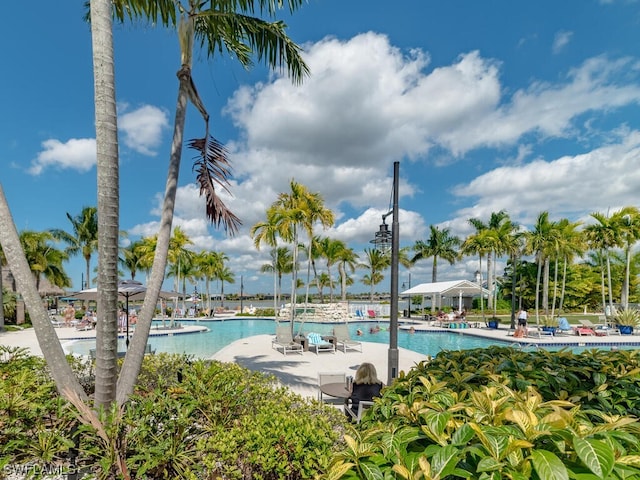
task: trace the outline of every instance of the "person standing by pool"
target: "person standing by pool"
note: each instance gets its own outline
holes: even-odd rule
[[[526,309],[521,309],[518,313],[518,326],[525,327],[527,326],[528,314]]]
[[[66,308],[64,312],[64,316],[65,326],[70,326],[71,322],[75,320],[75,314],[76,312],[73,304],[69,304]]]

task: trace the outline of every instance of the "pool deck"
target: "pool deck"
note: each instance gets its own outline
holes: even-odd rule
[[[386,382],[387,374],[388,344],[363,342],[363,352],[322,352],[318,354],[310,352],[284,354],[272,348],[271,342],[273,335],[266,334],[244,338],[232,343],[213,355],[212,359],[227,362],[234,362],[249,369],[274,374],[284,386],[306,397],[317,398],[317,380],[319,372],[343,372],[347,375],[354,375],[355,371],[362,362],[369,362],[375,365],[380,379]],[[415,335],[443,332],[478,337],[523,347],[533,348],[549,346],[560,347],[575,347],[616,348],[620,346],[636,346],[640,349],[640,336],[615,334],[599,336],[582,336],[572,335],[513,337],[507,327],[503,325],[498,330],[479,327],[459,329],[449,329],[437,327],[419,321],[414,324]],[[27,347],[33,355],[42,355],[33,328],[21,331],[0,333],[0,345]],[[71,327],[60,327],[55,330],[63,344],[71,340],[95,338],[95,330],[79,331]],[[426,355],[404,349],[399,347],[399,369],[407,371],[420,362],[427,359]],[[177,329],[152,328],[150,335],[167,335],[186,334],[206,330],[206,325],[187,325]],[[410,319],[402,319],[401,329],[405,330],[410,328],[406,322]]]

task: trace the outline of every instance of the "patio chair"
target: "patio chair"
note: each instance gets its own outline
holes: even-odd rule
[[[323,339],[319,333],[312,332],[307,335],[308,347],[310,351],[315,351],[317,356],[321,351],[335,353],[335,346],[334,344]]]
[[[294,342],[290,329],[288,325],[276,325],[276,336],[272,340],[272,348],[278,351],[282,350],[283,355],[292,352],[303,354],[303,348],[302,344]]]
[[[364,314],[361,309],[356,309],[355,312],[355,317],[359,319],[363,319],[365,318]]]
[[[366,409],[374,405],[374,401],[367,401],[363,400],[358,403],[358,407],[356,411],[353,411],[352,409],[345,405],[345,411],[356,423],[360,423],[363,414]]]
[[[352,340],[350,336],[347,324],[337,324],[333,330],[333,334],[336,339],[336,346],[338,349],[342,349],[345,354],[349,350],[359,351],[362,352],[362,343],[358,341]]]
[[[557,334],[574,335],[576,334],[574,327],[571,326],[568,321],[566,317],[559,317],[558,320],[558,326],[556,330]]]
[[[318,400],[323,402],[323,391],[322,386],[329,384],[337,384],[346,385],[346,374],[343,372],[318,372]],[[339,403],[342,404],[344,400],[344,398],[330,396],[333,401],[332,403],[339,399]]]
[[[374,319],[377,318],[377,315],[375,311],[371,309],[370,309],[368,310],[367,311],[368,316],[370,319]]]

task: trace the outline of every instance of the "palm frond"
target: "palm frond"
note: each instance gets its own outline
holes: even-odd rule
[[[232,235],[236,233],[242,223],[238,217],[227,208],[215,191],[216,184],[230,193],[228,188],[231,171],[227,151],[223,145],[212,137],[206,136],[205,138],[193,139],[188,142],[189,148],[196,150],[200,154],[195,159],[193,168],[197,174],[197,182],[200,187],[200,194],[206,197],[206,211],[207,217],[216,227],[223,226],[226,232]]]

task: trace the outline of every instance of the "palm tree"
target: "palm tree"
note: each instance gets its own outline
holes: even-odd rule
[[[619,246],[623,247],[625,254],[625,273],[621,295],[621,303],[626,311],[628,308],[629,300],[630,266],[632,254],[631,251],[633,246],[640,238],[640,213],[637,207],[632,206],[628,206],[615,213],[612,217],[612,221],[618,226],[620,238]]]
[[[121,249],[122,256],[119,260],[121,266],[125,269],[129,271],[131,280],[135,280],[135,277],[139,269],[145,267],[146,248],[145,244],[142,239],[141,239]]]
[[[341,283],[341,297],[342,301],[346,301],[347,286],[349,282],[349,278],[347,272],[348,271],[354,272],[357,265],[358,256],[352,248],[346,247],[339,251],[337,255],[338,266]],[[350,284],[354,282],[352,280]]]
[[[71,256],[81,254],[85,260],[86,264],[86,288],[91,288],[90,275],[90,263],[92,255],[98,248],[98,224],[97,207],[85,206],[79,214],[74,216],[68,213],[66,215],[72,226],[72,233],[57,229],[51,231],[55,238],[64,242],[68,245],[65,251]],[[85,285],[81,285],[81,289],[85,289]]]
[[[432,282],[437,283],[437,275],[438,257],[447,260],[452,266],[458,257],[457,247],[462,243],[459,238],[455,236],[451,236],[449,228],[440,229],[436,226],[430,224],[430,229],[431,233],[429,239],[425,242],[418,240],[413,247],[415,254],[411,259],[411,263],[414,264],[419,260],[425,259],[433,257],[432,274]]]
[[[255,224],[251,229],[250,234],[254,241],[254,246],[259,250],[263,243],[274,248],[271,253],[276,255],[276,259],[272,257],[272,268],[274,283],[274,315],[278,316],[278,308],[279,302],[278,298],[280,290],[279,291],[278,275],[279,271],[277,267],[279,263],[277,256],[281,250],[277,246],[278,242],[277,240],[280,233],[280,225],[276,224],[275,208],[273,207],[267,211],[267,217],[266,221]]]
[[[587,240],[588,245],[603,254],[599,257],[606,262],[606,274],[608,285],[608,298],[609,302],[608,315],[613,315],[613,294],[611,274],[610,250],[619,244],[619,232],[617,226],[608,215],[595,212],[590,215],[597,223],[586,226],[584,230]],[[604,277],[605,270],[603,265],[601,269],[601,275]],[[603,287],[603,298],[604,296],[604,284]],[[603,301],[603,308],[605,306]]]
[[[25,230],[20,233],[20,240],[26,258],[36,283],[36,287],[39,289],[42,278],[45,278],[53,284],[60,287],[71,287],[71,282],[64,270],[62,263],[68,259],[67,253],[54,247],[51,243],[54,239],[53,235],[50,231],[38,232]]]
[[[340,261],[342,254],[347,247],[343,241],[329,238],[330,237],[324,237],[319,241],[320,253],[326,259],[327,273],[330,279],[332,278],[331,267]],[[334,298],[333,293],[333,282],[328,283],[330,294],[330,302],[333,302]]]
[[[186,248],[194,243],[179,226],[176,226],[170,240],[167,258],[169,263],[168,276],[174,277],[174,290],[180,292],[181,280],[183,280],[182,303],[182,309],[185,309],[186,286],[183,275],[191,275],[193,268],[192,266],[194,253]]]
[[[277,306],[280,302],[282,287],[282,278],[283,274],[288,274],[292,272],[293,268],[293,256],[290,250],[286,247],[279,247],[271,249],[270,253],[271,263],[263,264],[261,268],[261,272],[268,273],[273,273],[276,280],[276,284],[274,288],[274,312],[277,312]]]
[[[540,279],[544,269],[543,288],[543,306],[545,315],[548,315],[548,295],[549,259],[557,249],[558,230],[557,225],[550,221],[548,212],[544,211],[539,214],[535,224],[533,230],[527,233],[526,238],[526,254],[535,254],[537,267],[535,305],[536,315],[536,325],[539,326]]]
[[[563,263],[562,285],[558,307],[559,311],[563,309],[566,286],[567,273],[568,265],[572,263],[575,256],[582,256],[585,250],[584,237],[577,229],[581,224],[581,222],[571,222],[567,219],[563,219],[558,222],[558,247],[556,259],[556,267],[555,271],[556,277],[558,272],[557,259],[561,259]],[[552,303],[552,318],[555,314],[554,309],[556,303],[554,294],[554,300]],[[557,280],[553,282],[557,286]]]
[[[461,246],[461,253],[465,255],[478,255],[479,261],[480,283],[479,281],[480,295],[480,304],[483,321],[486,325],[484,309],[484,303],[483,299],[484,295],[482,284],[482,258],[491,252],[495,244],[494,237],[488,229],[480,229],[474,234],[465,239]],[[433,303],[432,305],[432,311],[434,308]]]
[[[217,252],[211,252],[203,251],[196,256],[195,260],[198,270],[205,281],[205,289],[207,300],[206,308],[211,315],[212,312],[210,285],[211,280],[215,279],[216,273],[220,268],[221,258],[221,254]]]
[[[216,276],[216,280],[220,281],[221,289],[221,306],[224,307],[224,283],[226,282],[231,284],[235,283],[235,277],[232,271],[223,263],[221,268],[217,271]]]
[[[270,67],[285,67],[295,83],[300,83],[308,71],[299,48],[285,33],[285,23],[278,21],[269,22],[253,16],[256,10],[273,19],[284,3],[264,0],[228,0],[208,1],[170,2],[155,0],[113,0],[115,17],[123,22],[125,18],[142,19],[163,27],[177,28],[181,57],[178,74],[179,84],[173,137],[157,248],[146,298],[130,348],[144,352],[155,306],[164,277],[170,238],[178,179],[188,101],[192,102],[204,119],[205,126],[204,137],[190,142],[190,146],[199,152],[200,157],[194,166],[201,191],[206,197],[207,215],[214,224],[221,225],[232,234],[238,230],[239,219],[221,202],[214,189],[215,184],[227,189],[229,174],[227,151],[209,135],[208,114],[197,92],[191,72],[194,46],[196,42],[211,56],[225,50],[247,67],[251,66],[253,55]],[[133,391],[135,379],[132,375],[119,383],[118,402],[124,401]],[[131,371],[137,377],[141,367],[142,358],[137,356],[132,361]],[[286,3],[291,13],[303,4],[303,0],[291,0]],[[129,358],[125,358],[124,368],[128,369]]]
[[[374,287],[384,279],[382,272],[385,269],[390,265],[391,261],[390,254],[374,249],[367,248],[364,250],[365,256],[365,262],[358,264],[359,267],[369,270],[369,273],[363,276],[362,282],[366,285],[370,286],[370,301],[373,302],[374,296]]]
[[[59,392],[66,396],[71,393],[85,402],[88,398],[67,361],[65,354],[36,287],[36,282],[22,247],[3,189],[0,183],[0,242],[6,262],[10,266],[18,290],[21,294],[29,311],[31,320],[34,326],[37,339],[48,366],[51,375]]]

